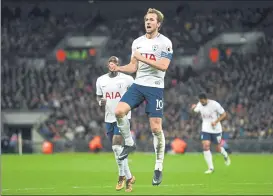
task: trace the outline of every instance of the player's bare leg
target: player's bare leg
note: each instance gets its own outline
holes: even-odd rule
[[[203,152],[205,160],[208,166],[208,170],[204,172],[206,173],[204,174],[208,174],[213,173],[214,169],[213,163],[212,154],[210,150],[210,146],[211,142],[208,140],[204,140],[202,141],[203,147]]]
[[[117,121],[117,125],[119,128],[120,132],[124,139],[125,143],[125,144],[121,153],[118,158],[120,159],[118,160],[123,160],[128,157],[128,155],[136,149],[132,136],[130,130],[130,123],[126,115],[128,114],[128,113],[131,109],[129,105],[127,103],[123,102],[119,102],[117,107],[115,111],[115,113]]]
[[[224,157],[225,163],[228,167],[231,163],[231,161],[228,155],[228,154],[224,148],[224,147],[221,146],[221,144],[218,144],[216,147],[217,152],[221,153]]]
[[[151,117],[150,119],[149,117],[150,125],[153,135],[153,140],[156,157],[156,161],[155,165],[153,181],[152,180],[152,185],[159,185],[162,181],[162,176],[163,164],[165,149],[165,138],[164,133],[162,129],[162,120],[161,118]]]
[[[118,157],[120,154],[122,150],[122,136],[120,135],[114,135],[112,141],[112,147],[115,157],[118,166],[119,176],[118,181],[116,186],[116,190],[118,191],[124,188],[126,180],[124,166],[124,160],[119,160]]]

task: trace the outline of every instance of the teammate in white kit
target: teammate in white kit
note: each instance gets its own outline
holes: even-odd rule
[[[162,175],[165,146],[165,137],[162,129],[163,103],[164,77],[172,58],[173,51],[172,50],[172,42],[166,37],[158,32],[162,25],[164,17],[160,11],[150,8],[144,17],[146,34],[133,41],[132,48],[132,54],[131,61],[128,65],[122,66],[111,65],[112,70],[122,72],[132,73],[136,72],[136,76],[134,84],[131,86],[122,98],[117,107],[115,113],[121,133],[125,140],[125,144],[122,152],[119,157],[120,160],[125,159],[136,148],[129,129],[130,124],[126,115],[128,112],[137,107],[145,100],[147,101],[146,112],[148,114],[151,130],[153,134],[153,140],[156,157],[156,162],[154,170],[154,176],[152,182],[153,185],[159,185],[162,181]]]
[[[123,139],[121,135],[117,126],[115,114],[115,109],[117,105],[121,98],[128,89],[132,84],[134,80],[132,76],[121,73],[109,71],[109,73],[103,75],[98,78],[96,82],[96,88],[97,100],[100,106],[105,106],[105,120],[107,135],[110,140],[112,144],[112,148],[114,152],[116,161],[118,166],[119,173],[119,177],[118,182],[116,186],[116,190],[120,190],[124,188],[126,182],[126,187],[125,192],[132,192],[132,185],[135,181],[135,177],[131,173],[129,168],[127,159],[119,160],[118,157],[122,150],[122,143]],[[119,65],[119,61],[117,57],[113,56],[108,60],[108,66],[112,62]],[[131,117],[131,113],[129,112],[127,116],[129,120]]]
[[[204,173],[208,174],[213,173],[214,169],[213,163],[212,156],[210,149],[211,142],[217,144],[216,150],[221,153],[224,157],[226,165],[230,165],[230,160],[228,155],[225,149],[221,146],[222,128],[222,127],[220,122],[225,119],[227,115],[225,111],[221,105],[217,102],[213,100],[209,99],[207,99],[207,97],[205,93],[201,93],[199,96],[199,102],[196,104],[198,105],[194,104],[192,106],[192,110],[197,113],[200,113],[202,118],[202,127],[201,138],[203,146],[203,150],[205,161],[207,162],[208,168],[208,170]]]

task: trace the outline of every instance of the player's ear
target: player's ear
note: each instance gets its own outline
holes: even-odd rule
[[[158,22],[157,25],[158,28],[162,27],[161,26],[161,22]]]

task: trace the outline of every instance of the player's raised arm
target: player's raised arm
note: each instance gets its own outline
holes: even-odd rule
[[[167,40],[169,41],[167,43],[163,45],[162,51],[160,55],[160,60],[156,61],[149,59],[148,59],[141,55],[141,53],[137,51],[134,54],[134,56],[137,60],[149,65],[157,69],[162,71],[166,71],[167,70],[172,59],[173,52],[172,48],[172,44],[171,41]]]
[[[192,104],[191,107],[191,112],[194,113],[192,112],[196,113],[199,113],[200,111],[198,103],[196,104]]]
[[[130,63],[126,65],[118,67],[117,66],[117,71],[121,72],[130,73],[135,73],[137,70],[137,66],[138,60],[137,62],[136,58],[132,57]]]
[[[123,66],[119,66],[115,64],[112,63],[110,64],[109,65],[111,71],[115,71],[129,73],[135,73],[137,70],[138,61],[137,60],[133,55],[133,54],[136,50],[135,42],[133,42],[132,47],[132,53],[131,60],[129,64]]]
[[[190,110],[190,115],[194,117],[197,116],[200,111],[198,102],[197,104],[192,104]]]

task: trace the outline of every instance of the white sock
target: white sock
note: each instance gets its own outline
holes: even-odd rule
[[[126,179],[128,180],[132,178],[132,174],[131,174],[128,163],[128,159],[126,159],[128,158],[124,159],[124,170]]]
[[[226,151],[222,146],[221,149],[220,153],[221,151],[221,153],[225,158],[229,156],[228,155]]]
[[[163,169],[163,164],[165,149],[165,139],[163,131],[159,131],[161,132],[153,133],[153,140],[156,157],[156,159],[155,170],[157,170],[162,171]]]
[[[122,117],[124,118],[117,118],[117,125],[119,128],[120,132],[124,139],[125,143],[125,145],[129,146],[133,146],[134,144],[134,143],[130,130],[130,123],[127,117],[127,116]]]
[[[124,160],[119,160],[118,157],[122,151],[122,146],[120,145],[113,145],[112,147],[115,157],[116,161],[118,166],[119,176],[125,176],[124,165]]]
[[[204,157],[207,163],[209,169],[214,169],[212,157],[211,151],[209,150],[207,151],[203,151]]]

